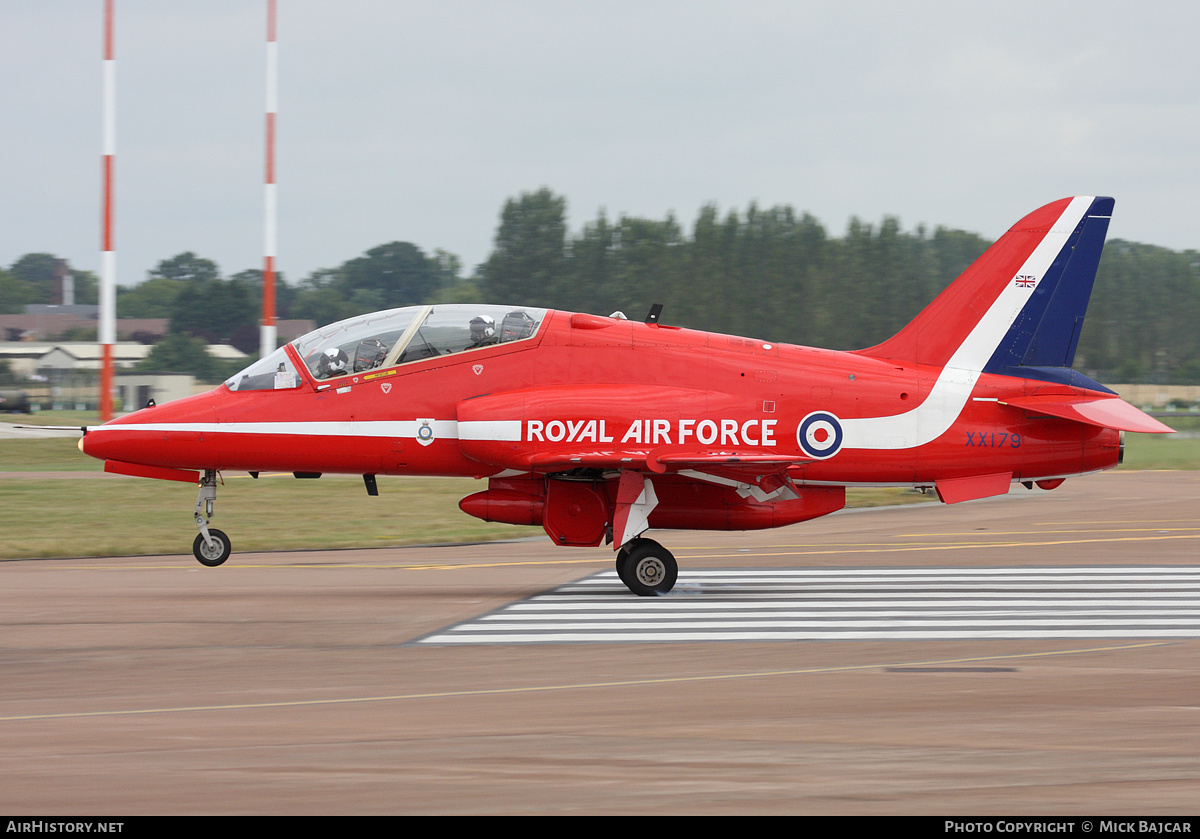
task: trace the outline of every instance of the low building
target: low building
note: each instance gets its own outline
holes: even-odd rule
[[[123,411],[131,411],[145,407],[152,398],[157,405],[192,395],[196,388],[194,375],[178,373],[159,373],[121,372],[116,375],[115,382],[116,394]]]
[[[6,361],[14,375],[31,382],[30,386],[21,385],[35,406],[50,409],[94,409],[98,403],[99,372],[102,365],[102,346],[92,342],[0,342],[0,360]],[[190,395],[197,390],[195,378],[187,374],[134,370],[152,351],[154,347],[134,342],[119,342],[113,345],[113,359],[116,372],[114,387],[119,403],[125,411],[143,407],[151,398],[160,403]],[[250,357],[230,345],[208,345],[207,352],[217,359],[250,364]]]
[[[47,378],[55,371],[98,370],[100,366],[100,346],[94,343],[72,342],[61,343],[45,342],[19,341],[15,342],[0,342],[0,359],[8,361],[13,374],[25,378]],[[113,346],[114,364],[120,369],[134,366],[149,354],[150,347],[132,342],[121,342]]]

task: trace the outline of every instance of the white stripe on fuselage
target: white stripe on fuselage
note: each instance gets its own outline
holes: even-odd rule
[[[1017,272],[1037,277],[1038,281],[1033,287],[1023,288],[1011,280],[948,361],[926,399],[914,409],[899,415],[841,420],[844,436],[841,449],[901,449],[918,447],[933,441],[946,432],[960,416],[984,367],[1036,289],[1044,275],[1091,205],[1093,197],[1076,197],[1068,206]]]
[[[416,436],[421,426],[427,423],[413,420],[407,421],[286,422],[218,422],[196,423],[125,423],[91,427],[89,431],[138,431],[275,435],[396,438]],[[501,421],[459,422],[452,420],[434,420],[428,423],[434,432],[434,439],[450,439],[516,441],[520,439],[521,421]]]

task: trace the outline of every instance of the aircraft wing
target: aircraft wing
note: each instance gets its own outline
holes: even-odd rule
[[[1036,414],[1043,414],[1101,427],[1133,432],[1150,433],[1174,433],[1174,430],[1116,396],[1081,397],[1057,395],[1036,395],[1001,399],[1001,403]]]
[[[730,487],[743,497],[763,503],[776,499],[798,499],[799,493],[786,472],[789,467],[810,460],[803,456],[790,456],[761,451],[739,452],[708,450],[653,449],[646,451],[582,452],[573,454],[558,452],[535,455],[530,460],[531,471],[546,473],[584,467],[623,470],[623,476],[632,473],[674,474],[687,479]]]
[[[736,452],[701,449],[689,450],[656,448],[658,449],[586,451],[570,452],[560,450],[532,455],[529,459],[530,470],[543,473],[584,467],[589,468],[645,470],[660,474],[683,472],[689,470],[707,471],[718,470],[758,475],[784,471],[790,466],[811,461],[807,456],[794,456],[765,451]]]

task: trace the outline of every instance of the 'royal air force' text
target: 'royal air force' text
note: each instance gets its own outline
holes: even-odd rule
[[[527,420],[525,427],[525,442],[580,442],[633,444],[654,446],[696,443],[703,445],[732,446],[776,446],[774,434],[777,420],[748,420],[740,422],[734,419],[681,419],[677,420],[657,419],[635,420],[617,435],[618,428],[610,428],[605,420],[588,419],[584,420]]]

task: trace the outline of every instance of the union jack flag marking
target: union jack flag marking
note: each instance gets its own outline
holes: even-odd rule
[[[1037,282],[1035,275],[1017,275],[1015,278],[1015,283],[1018,287],[1027,288],[1034,286]]]

